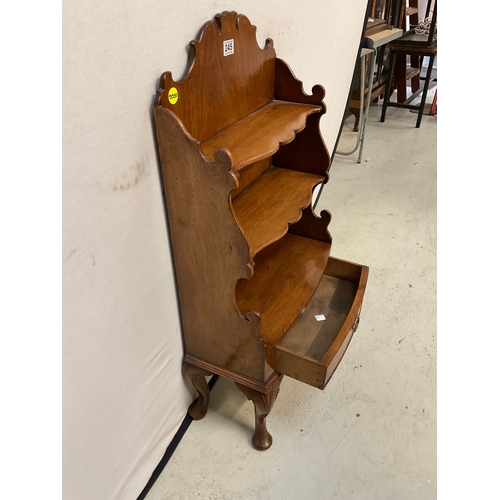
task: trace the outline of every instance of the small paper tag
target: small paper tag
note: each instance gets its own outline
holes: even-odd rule
[[[223,42],[223,54],[224,56],[228,56],[234,54],[234,39],[230,39]]]
[[[315,315],[316,320],[319,321],[325,321],[326,319],[326,317],[322,314],[318,315]]]

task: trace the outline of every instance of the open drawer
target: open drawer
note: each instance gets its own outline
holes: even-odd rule
[[[368,275],[368,267],[329,257],[324,273],[314,294],[306,307],[285,334],[275,346],[274,369],[279,373],[284,374],[315,387],[324,389],[340,362],[358,325],[361,308]]]

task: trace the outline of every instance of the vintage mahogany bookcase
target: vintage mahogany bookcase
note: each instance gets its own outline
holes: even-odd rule
[[[368,267],[330,257],[331,237],[327,228],[332,215],[324,210],[318,218],[311,206],[313,187],[328,181],[329,155],[319,129],[320,118],[326,111],[323,87],[316,85],[308,96],[285,62],[277,58],[270,39],[261,50],[256,39],[256,29],[245,16],[225,11],[203,26],[197,40],[191,42],[191,54],[186,74],[180,81],[173,81],[170,71],[162,75],[154,106],[154,116],[180,304],[185,352],[183,374],[200,395],[188,411],[193,419],[204,418],[209,400],[209,391],[205,376],[216,374],[230,379],[255,405],[254,447],[262,450],[270,447],[273,439],[266,428],[266,418],[272,408],[283,376],[286,375],[323,390],[338,365],[357,327],[368,273]]]

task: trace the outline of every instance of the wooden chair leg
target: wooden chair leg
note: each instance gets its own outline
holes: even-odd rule
[[[250,400],[252,400],[254,404],[255,416],[255,429],[252,441],[255,448],[262,451],[267,449],[272,445],[273,439],[267,429],[266,422],[266,418],[269,414],[275,402],[283,376],[282,374],[276,381],[267,394],[262,393],[235,382],[236,387]]]
[[[189,406],[188,413],[193,420],[200,420],[206,415],[210,397],[210,391],[205,376],[211,376],[213,373],[185,362],[183,364],[182,371],[184,378],[194,387],[198,394],[198,398]]]

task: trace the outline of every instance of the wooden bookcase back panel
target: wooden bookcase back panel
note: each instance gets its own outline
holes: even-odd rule
[[[330,156],[322,137],[320,130],[320,121],[322,112],[308,115],[305,128],[301,132],[297,134],[292,142],[282,145],[279,149],[273,156],[273,165],[279,167],[308,172],[314,174],[323,175],[325,178],[324,183],[327,183],[329,179],[328,171],[330,164]]]
[[[191,135],[200,142],[206,141],[265,105],[274,98],[275,62],[276,56],[272,40],[267,40],[264,49],[259,48],[256,37],[256,27],[252,25],[246,16],[231,12],[224,12],[203,26],[197,40],[190,42],[190,63],[186,74],[180,81],[174,81],[171,72],[163,73],[160,82],[160,89],[157,98],[160,105],[175,112]]]
[[[302,213],[302,217],[294,224],[289,227],[289,233],[309,238],[326,243],[331,246],[332,238],[328,230],[328,226],[331,220],[331,214],[326,210],[321,211],[320,216],[317,216],[314,212],[311,205],[310,205],[304,209]]]
[[[238,172],[237,176],[238,182],[238,187],[231,192],[231,200],[233,201],[254,182],[268,169],[271,167],[272,161],[272,157],[267,157],[246,167]]]

